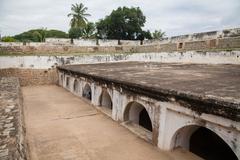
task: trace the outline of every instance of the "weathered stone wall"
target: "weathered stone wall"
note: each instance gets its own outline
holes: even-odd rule
[[[22,86],[35,85],[56,84],[58,80],[57,76],[57,72],[56,69],[24,69],[12,68],[8,68],[6,69],[0,69],[0,77],[15,77],[19,78],[21,87]]]
[[[232,37],[213,39],[209,40],[193,41],[187,41],[171,42],[162,44],[151,44],[145,45],[139,46],[141,45],[136,45],[102,46],[87,46],[65,45],[52,45],[22,46],[0,46],[0,54],[21,54],[25,55],[42,54],[40,55],[49,54],[54,54],[52,55],[61,54],[94,53],[140,53],[159,52],[163,52],[186,51],[197,51],[202,50],[206,51],[219,49],[222,50],[231,50],[240,48],[240,36],[238,37]]]
[[[17,78],[0,78],[0,159],[3,160],[24,160],[28,159],[27,152],[27,148],[25,136],[25,128],[23,112],[22,97],[19,82]]]
[[[187,52],[174,52],[170,53],[166,52],[158,53],[155,52],[151,53],[138,53],[130,54],[126,53],[112,54],[93,54],[87,55],[87,54],[72,56],[0,56],[0,68],[22,68],[41,69],[45,69],[52,68],[56,66],[66,65],[71,64],[81,64],[104,63],[110,62],[129,61],[140,61],[170,63],[185,63],[208,64],[240,64],[240,51],[220,51],[216,52],[192,51]]]

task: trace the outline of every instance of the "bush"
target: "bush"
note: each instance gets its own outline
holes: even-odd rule
[[[12,37],[8,36],[4,37],[2,37],[1,41],[4,42],[16,42],[17,40]]]

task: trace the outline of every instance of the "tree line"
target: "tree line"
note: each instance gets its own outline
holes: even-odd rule
[[[87,12],[88,8],[81,3],[79,4],[72,4],[71,8],[71,12],[67,16],[71,18],[70,23],[70,28],[67,34],[63,31],[55,30],[47,30],[46,28],[30,30],[14,36],[12,37],[3,37],[1,41],[9,42],[13,41],[28,42],[44,42],[46,38],[71,38],[72,43],[74,38],[93,39],[117,39],[120,45],[120,40],[140,40],[141,42],[145,39],[160,39],[164,37],[165,33],[160,30],[156,30],[152,33],[148,30],[142,30],[146,22],[146,18],[143,13],[139,7],[130,7],[132,8],[124,7],[120,7],[112,11],[110,15],[108,15],[104,18],[95,23],[87,21],[91,15]]]

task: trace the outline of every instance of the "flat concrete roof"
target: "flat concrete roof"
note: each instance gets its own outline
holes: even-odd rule
[[[240,65],[223,64],[219,65],[193,64],[172,64],[148,62],[122,62],[118,63],[85,64],[81,65],[71,65],[59,67],[60,69],[74,73],[82,74],[81,75],[108,81],[112,81],[114,83],[120,83],[145,89],[155,92],[154,94],[162,93],[171,97],[171,95],[175,98],[182,97],[186,97],[189,99],[196,99],[199,101],[207,101],[212,104],[219,105],[236,109],[233,114],[239,118],[240,118]]]

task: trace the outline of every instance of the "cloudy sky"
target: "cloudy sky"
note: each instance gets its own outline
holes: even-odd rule
[[[147,18],[147,21],[144,28],[152,31],[156,29],[163,29],[167,34],[167,36],[171,36],[196,32],[219,30],[226,28],[231,28],[240,27],[240,0],[0,0],[0,33],[3,35],[14,35],[33,28],[47,27],[49,29],[57,29],[65,31],[68,31],[70,19],[66,16],[70,11],[71,4],[83,2],[88,8],[88,12],[92,15],[88,20],[95,22],[100,19],[111,13],[112,10],[120,6],[140,7]]]

